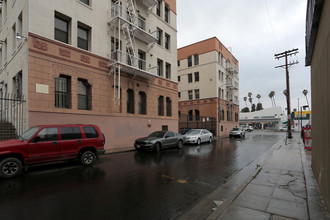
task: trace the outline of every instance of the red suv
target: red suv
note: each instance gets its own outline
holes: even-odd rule
[[[104,147],[105,139],[98,126],[94,125],[41,125],[39,126],[31,127],[17,139],[8,140],[4,141],[0,141],[0,177],[7,178],[13,177],[21,173],[22,168],[26,168],[30,165],[78,158],[83,165],[91,165],[98,159],[98,155],[105,153]]]

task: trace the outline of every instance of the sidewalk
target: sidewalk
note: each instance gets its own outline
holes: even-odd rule
[[[327,212],[317,184],[311,170],[311,151],[304,150],[302,142],[298,134],[293,134],[293,138],[288,140],[287,146],[284,141],[272,147],[267,154],[259,160],[261,163],[254,164],[255,170],[241,185],[234,190],[229,190],[231,195],[225,195],[222,191],[225,189],[220,189],[204,201],[210,202],[210,198],[214,199],[216,195],[220,196],[214,201],[213,206],[216,207],[215,202],[219,206],[205,219],[231,219],[229,220],[241,219],[303,219],[330,219],[329,213]],[[198,206],[196,206],[197,211],[189,213],[183,218],[198,219]],[[227,182],[228,186],[237,182],[238,174]]]

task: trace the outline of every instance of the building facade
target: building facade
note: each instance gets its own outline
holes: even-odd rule
[[[133,146],[134,140],[153,131],[165,129],[178,131],[177,65],[176,0],[133,0],[119,1],[97,0],[60,0],[56,1],[46,0],[42,1],[32,0],[3,0],[1,6],[1,27],[0,38],[2,42],[1,55],[0,85],[1,93],[22,93],[27,101],[24,111],[25,128],[39,124],[86,123],[98,125],[106,137],[106,149],[120,148]]]
[[[307,5],[306,28],[306,66],[311,66],[312,119],[312,168],[316,179],[322,192],[323,198],[329,210],[330,208],[330,137],[330,131],[329,127],[330,121],[330,91],[329,87],[330,83],[330,76],[329,72],[330,66],[329,62],[330,58],[330,2],[323,0],[309,0]]]
[[[231,129],[239,125],[239,70],[238,72],[239,62],[232,54],[216,37],[214,37],[178,49],[178,57],[179,111],[180,122],[185,121],[180,124],[180,128],[195,128],[189,126],[189,121],[198,123],[190,123],[200,127],[209,122],[214,123],[205,128],[212,130],[215,135],[223,137],[228,136]]]

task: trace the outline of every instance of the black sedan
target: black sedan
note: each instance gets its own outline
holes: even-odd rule
[[[177,133],[169,131],[155,131],[148,136],[143,138],[136,139],[134,145],[136,150],[140,151],[143,150],[152,150],[158,152],[163,149],[176,147],[179,149],[181,149],[183,145],[183,139],[181,135]]]

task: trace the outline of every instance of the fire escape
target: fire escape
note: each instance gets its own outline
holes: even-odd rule
[[[156,29],[149,26],[143,18],[139,16],[139,11],[136,3],[138,2],[142,9],[147,11],[147,16],[151,9],[155,6],[156,2],[155,0],[127,0],[123,1],[112,2],[110,14],[110,21],[108,22],[110,30],[111,42],[111,46],[110,63],[108,67],[109,71],[109,78],[113,76],[114,86],[113,84],[114,94],[113,99],[115,103],[120,103],[120,82],[121,72],[131,75],[133,80],[136,76],[147,80],[156,78],[156,73],[150,72],[156,68],[146,62],[146,53],[144,56],[138,55],[138,49],[136,43],[136,39],[151,47],[157,40],[156,33]]]
[[[229,74],[228,75],[228,79],[226,83],[227,84],[226,88],[227,88],[228,95],[227,100],[228,101],[227,103],[230,115],[230,116],[234,122],[233,115],[233,108],[234,104],[238,105],[237,101],[235,100],[236,101],[232,100],[236,97],[233,97],[235,93],[236,90],[237,92],[239,88],[238,81],[238,69],[235,64],[235,59],[230,50],[230,57],[226,62],[226,69]]]

